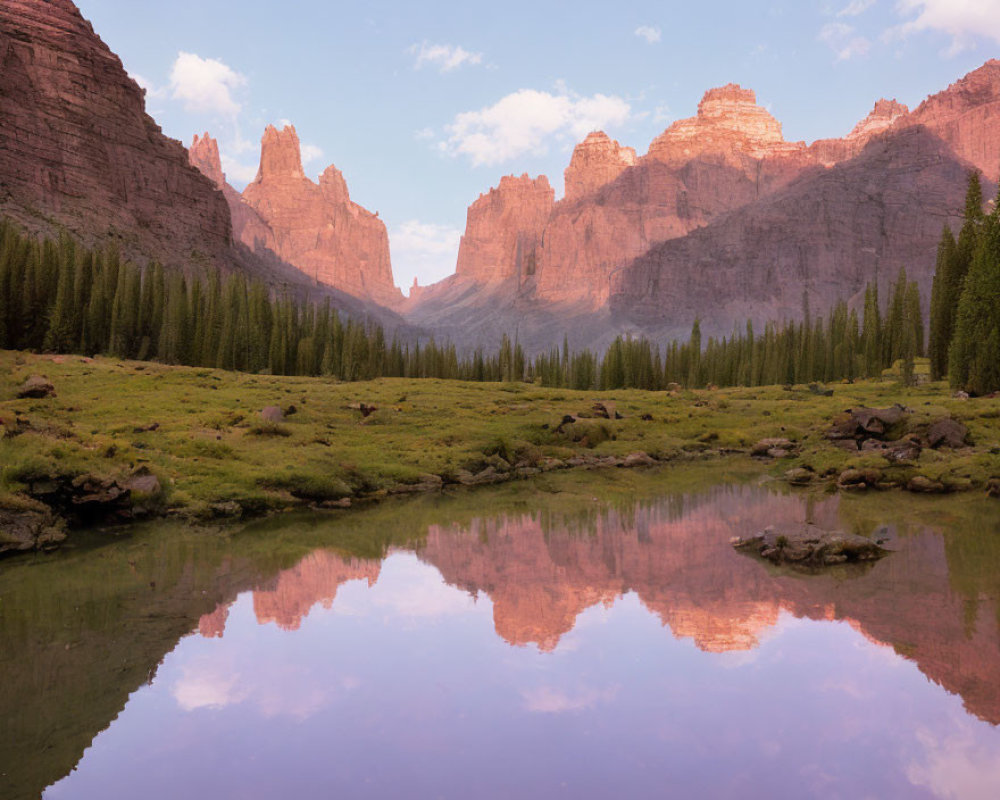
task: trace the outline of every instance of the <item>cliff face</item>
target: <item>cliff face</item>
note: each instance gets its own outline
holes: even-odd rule
[[[243,202],[239,192],[226,181],[222,168],[217,141],[206,132],[201,138],[196,134],[189,150],[189,156],[191,163],[210,179],[217,188],[222,191],[230,211],[234,237],[255,252],[266,251],[276,254],[276,246],[274,234],[270,227],[253,208]]]
[[[480,196],[468,210],[466,231],[460,242],[456,273],[462,278],[484,283],[493,283],[515,278],[519,284],[535,273],[542,234],[554,203],[554,192],[544,175],[533,180],[526,174],[520,177],[506,176],[501,179],[499,186]]]
[[[392,307],[402,302],[402,294],[394,284],[390,263],[388,235],[384,224],[378,217],[350,200],[346,184],[340,171],[331,165],[320,177],[318,185],[305,176],[302,166],[299,140],[294,127],[289,126],[280,131],[269,125],[262,139],[260,168],[257,177],[243,192],[241,201],[256,213],[273,234],[273,250],[283,260],[297,267],[319,283],[335,287],[354,296]]]
[[[975,167],[995,181],[1000,168],[1000,61],[991,61],[912,111],[895,100],[881,100],[845,137],[806,143],[785,141],[779,121],[757,103],[754,92],[734,84],[707,91],[694,117],[677,121],[653,141],[642,158],[598,131],[578,145],[565,173],[566,193],[540,229],[533,215],[530,227],[518,228],[519,214],[507,204],[503,232],[507,244],[523,231],[536,246],[534,272],[517,283],[517,293],[503,296],[478,271],[460,268],[452,279],[421,292],[408,309],[414,321],[444,327],[473,323],[488,337],[506,325],[543,337],[560,317],[591,333],[575,344],[600,346],[618,331],[640,328],[655,333],[686,333],[698,315],[706,333],[727,334],[735,324],[801,313],[803,290],[808,291],[815,311],[854,294],[872,279],[885,285],[903,265],[928,290],[941,223],[962,207],[966,168]],[[500,226],[481,226],[476,204],[468,216],[478,252],[497,250]],[[551,346],[554,341],[521,337],[531,350]],[[589,323],[579,325],[579,314],[588,315]],[[473,313],[478,301],[484,314]]]
[[[183,145],[166,137],[145,111],[144,94],[70,0],[5,0],[0,6],[0,212],[13,217],[31,230],[47,233],[64,227],[89,244],[115,239],[127,255],[153,257],[172,265],[215,260],[229,256],[232,234],[229,214],[222,196],[188,161]]]
[[[752,320],[756,323],[801,316],[805,294],[812,309],[827,309],[839,300],[859,295],[869,281],[877,281],[885,291],[904,266],[910,278],[917,280],[924,295],[929,296],[937,241],[943,223],[963,207],[967,168],[940,140],[922,127],[912,127],[872,141],[858,157],[796,182],[773,196],[735,211],[682,238],[676,238],[653,247],[613,277],[612,311],[644,328],[651,327],[669,335],[685,335],[697,315],[707,331],[731,330],[734,320]]]

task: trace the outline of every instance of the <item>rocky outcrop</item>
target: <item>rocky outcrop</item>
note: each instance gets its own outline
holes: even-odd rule
[[[817,173],[809,173],[776,194],[737,210],[684,237],[659,244],[615,274],[611,310],[635,325],[667,335],[687,335],[696,316],[702,319],[702,331],[720,334],[731,331],[735,321],[752,320],[755,325],[802,316],[805,296],[813,310],[825,311],[839,300],[858,297],[868,282],[876,281],[884,292],[903,266],[929,297],[937,242],[943,221],[956,220],[956,213],[963,207],[967,168],[941,140],[919,125],[874,138],[858,157]]]
[[[624,147],[601,131],[596,131],[589,134],[583,141],[575,147],[570,163],[564,173],[565,193],[565,200],[574,200],[589,194],[612,182],[628,168],[638,163],[634,148]]]
[[[538,255],[542,234],[554,204],[554,191],[544,175],[534,179],[525,174],[519,177],[506,176],[501,179],[499,186],[480,196],[468,209],[466,231],[460,242],[456,272],[460,279],[489,284],[514,279],[519,284],[536,272]]]
[[[890,553],[881,547],[878,540],[842,531],[831,531],[806,523],[778,530],[772,526],[751,536],[734,538],[731,543],[734,548],[777,565],[788,565],[804,571],[818,570],[848,563],[873,562]]]
[[[947,144],[951,152],[968,164],[977,168],[991,181],[996,182],[1000,176],[1000,60],[992,59],[943,91],[931,96],[900,122],[908,126],[924,126]]]
[[[189,151],[189,160],[223,193],[230,211],[234,236],[253,251],[257,252],[264,250],[274,253],[276,249],[274,234],[270,227],[253,208],[243,202],[240,193],[227,182],[222,167],[217,141],[206,132],[202,137],[195,135]]]
[[[257,177],[243,192],[242,201],[258,214],[274,234],[274,253],[319,283],[334,287],[354,296],[392,307],[402,302],[402,294],[394,284],[390,263],[388,235],[382,219],[350,200],[346,184],[340,171],[331,165],[321,176],[317,185],[305,175],[302,165],[299,139],[293,126],[287,126],[281,132],[269,125],[262,138],[260,168]]]
[[[229,212],[221,195],[189,162],[182,144],[166,137],[145,111],[144,94],[70,0],[5,0],[0,6],[0,213],[9,215],[33,232],[50,233],[65,228],[90,245],[115,239],[124,254],[156,258],[171,266],[230,258],[232,234]]]
[[[882,99],[845,137],[806,143],[785,141],[780,123],[757,102],[754,92],[732,83],[706,92],[694,117],[677,121],[652,142],[646,155],[638,157],[603,133],[593,133],[577,146],[565,174],[566,194],[552,209],[535,252],[535,272],[504,297],[493,287],[459,280],[424,289],[408,308],[414,320],[445,327],[471,323],[484,332],[508,326],[535,332],[539,340],[521,339],[534,351],[554,344],[541,338],[552,326],[546,315],[575,320],[556,333],[592,331],[588,344],[600,347],[618,331],[685,336],[694,318],[701,317],[705,334],[728,334],[735,324],[801,316],[805,291],[815,312],[854,295],[873,279],[884,289],[904,264],[927,295],[940,226],[962,207],[967,169],[972,165],[996,180],[1000,156],[1000,61],[991,61],[911,112],[896,100]],[[483,235],[483,225],[474,237],[481,251],[497,246]],[[587,314],[594,321],[580,327],[575,318]],[[610,305],[612,314],[600,321],[600,311]]]

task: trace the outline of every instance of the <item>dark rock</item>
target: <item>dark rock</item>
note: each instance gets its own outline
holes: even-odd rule
[[[611,401],[596,401],[592,407],[591,412],[595,417],[613,420],[619,420],[623,418],[622,415],[617,412],[615,403]]]
[[[933,448],[946,447],[956,449],[965,447],[968,430],[966,426],[951,418],[944,418],[932,424],[928,430],[927,435],[928,445]]]
[[[1000,498],[1000,478],[991,478],[987,484],[987,491],[989,497]]]
[[[138,426],[133,428],[133,433],[137,433],[152,432],[158,430],[160,426],[159,422],[154,422],[144,426]]]
[[[281,408],[277,406],[267,406],[261,410],[261,418],[263,422],[276,424],[284,421],[284,414]]]
[[[24,382],[18,392],[17,397],[23,399],[39,399],[49,397],[55,395],[55,389],[52,383],[42,376],[37,375],[33,375]]]
[[[20,511],[0,509],[0,554],[36,550],[45,550],[54,548],[66,538],[65,523],[49,512],[42,512],[30,510]]]
[[[828,531],[811,524],[805,524],[777,531],[772,527],[749,537],[738,537],[731,540],[732,546],[738,550],[759,557],[776,564],[786,564],[814,569],[849,562],[861,562],[877,560],[888,553],[879,543],[865,537],[840,531]]]
[[[828,388],[817,383],[810,383],[808,388],[811,393],[819,396],[832,397],[834,393],[832,389]]]

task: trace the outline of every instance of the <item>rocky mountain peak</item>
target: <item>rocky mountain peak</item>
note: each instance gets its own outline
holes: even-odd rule
[[[590,132],[583,142],[575,147],[570,163],[564,173],[566,200],[573,200],[588,194],[613,181],[627,168],[636,164],[637,160],[634,148],[622,146],[602,131]]]
[[[262,137],[260,168],[255,182],[259,183],[267,180],[278,179],[306,179],[302,164],[300,142],[294,126],[288,124],[280,132],[273,125],[268,125]]]
[[[221,165],[221,160],[217,141],[206,132],[203,136],[195,134],[189,152],[190,163],[195,166],[221,190],[225,184],[225,178]]]
[[[894,100],[883,99],[877,101],[872,111],[862,120],[857,124],[847,137],[849,139],[868,139],[892,126],[899,119],[905,117],[909,114],[909,108],[905,105]]]
[[[705,153],[744,153],[759,158],[776,149],[787,149],[780,123],[764,108],[757,104],[755,92],[735,84],[707,90],[699,104],[697,116],[675,122],[649,146],[648,157],[667,162],[684,161]]]
[[[341,171],[333,165],[329,165],[319,177],[319,184],[322,190],[324,196],[329,202],[336,203],[348,203],[350,199],[348,187]]]

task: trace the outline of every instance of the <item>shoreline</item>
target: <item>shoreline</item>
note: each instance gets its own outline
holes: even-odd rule
[[[729,458],[756,463],[763,475],[817,491],[880,491],[899,489],[928,494],[977,491],[1000,495],[1000,399],[954,399],[942,384],[908,388],[885,382],[833,383],[824,395],[803,387],[761,387],[663,392],[566,390],[527,384],[477,384],[429,379],[389,379],[341,384],[322,378],[291,378],[73,356],[45,356],[2,350],[0,364],[0,554],[55,547],[77,528],[165,517],[207,524],[255,518],[295,509],[333,510],[377,503],[385,498],[512,482],[554,472],[667,467]],[[864,416],[865,428],[853,429],[846,409],[872,411],[899,402],[903,413],[884,426]],[[16,398],[17,389],[34,374],[51,383],[52,393],[38,398]],[[954,422],[955,447],[929,441],[942,421]]]

